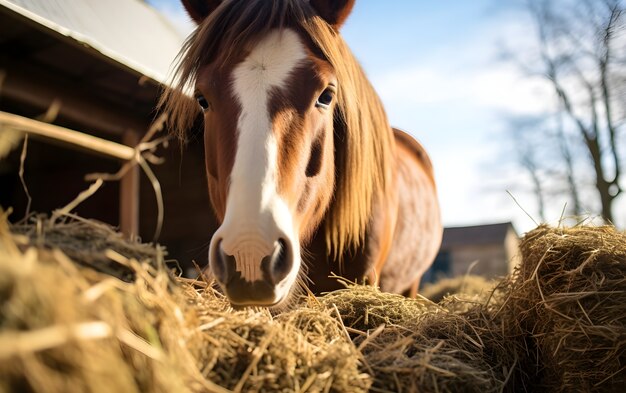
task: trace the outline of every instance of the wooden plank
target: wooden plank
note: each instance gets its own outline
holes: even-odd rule
[[[139,234],[139,210],[140,188],[140,173],[139,166],[133,165],[122,178],[120,182],[120,213],[119,222],[121,232],[130,239],[136,238]],[[128,146],[134,147],[139,143],[140,139],[139,134],[129,130],[123,136],[123,143]]]
[[[46,123],[9,113],[0,111],[0,128],[5,127],[28,133],[33,136],[48,139],[67,146],[76,148],[103,155],[120,160],[125,161],[133,160],[135,156],[135,149],[128,146],[62,127]]]
[[[150,102],[140,102],[140,107],[121,105],[102,98],[98,89],[91,86],[89,82],[80,83],[59,72],[53,73],[49,70],[30,64],[10,60],[2,61],[0,69],[5,71],[6,76],[0,91],[1,98],[6,102],[16,102],[29,105],[43,112],[49,108],[52,102],[57,101],[61,103],[59,118],[78,124],[79,128],[101,133],[121,135],[129,129],[140,131],[145,130],[150,122],[151,111],[157,98],[157,91]],[[131,101],[136,98],[126,97]],[[137,89],[145,88],[138,85]]]

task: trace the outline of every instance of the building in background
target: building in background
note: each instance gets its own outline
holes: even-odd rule
[[[422,282],[434,282],[441,277],[454,277],[469,274],[484,276],[486,278],[493,278],[505,276],[512,271],[519,259],[519,237],[511,222],[483,225],[445,228],[441,248],[435,261],[429,270],[424,275]]]
[[[42,115],[56,105],[58,112],[48,122],[88,135],[133,147],[149,128],[157,115],[155,109],[169,69],[185,38],[164,16],[141,0],[0,0],[0,111],[32,120],[41,120]],[[170,143],[170,148],[156,152],[166,162],[152,167],[160,183],[166,208],[163,230],[158,240],[168,248],[170,256],[185,261],[205,262],[207,257],[204,247],[210,238],[215,222],[208,199],[201,137],[192,137],[182,153],[177,143]],[[84,176],[91,173],[115,173],[120,169],[122,162],[85,150],[75,149],[30,136],[24,176],[32,198],[32,211],[47,213],[64,206],[89,186]],[[148,241],[152,240],[156,225],[157,211],[153,189],[146,176],[137,167],[128,173],[121,182],[108,182],[93,196],[79,205],[75,211],[81,216],[101,220]],[[13,209],[10,220],[19,221],[25,214],[27,199],[18,175],[21,145],[18,140],[16,148],[0,161],[0,206]]]

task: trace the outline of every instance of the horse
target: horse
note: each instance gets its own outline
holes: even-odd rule
[[[407,134],[390,126],[380,99],[339,32],[354,5],[355,0],[181,0],[186,10],[197,26],[182,46],[171,87],[161,97],[161,107],[170,114],[170,129],[182,138],[200,116],[203,120],[206,172],[210,202],[220,225],[210,240],[208,272],[234,307],[283,307],[305,290],[318,294],[344,287],[346,281],[377,285],[382,291],[415,296],[422,275],[432,263],[441,243],[442,227],[432,164],[423,146]]]

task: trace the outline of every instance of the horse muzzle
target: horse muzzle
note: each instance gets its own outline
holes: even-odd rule
[[[259,239],[237,242],[235,247],[226,248],[224,239],[219,238],[212,240],[209,258],[210,266],[214,277],[233,306],[237,307],[254,306],[270,307],[278,304],[285,300],[295,279],[293,274],[295,257],[294,250],[289,241],[282,237],[273,242],[272,247],[267,247],[267,242]]]

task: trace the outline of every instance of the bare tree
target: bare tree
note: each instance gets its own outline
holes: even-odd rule
[[[564,124],[571,124],[571,130],[584,147],[594,174],[594,186],[599,197],[602,217],[608,222],[613,222],[613,202],[623,191],[622,178],[622,152],[620,148],[620,129],[624,126],[626,80],[625,21],[623,0],[526,0],[526,7],[536,27],[539,52],[536,64],[540,65],[539,75],[548,82],[556,95],[567,122],[561,122],[558,128],[561,156],[564,160],[570,192],[577,212],[581,210],[579,193],[576,185],[574,160],[566,142],[566,132]]]
[[[570,201],[567,206],[567,214],[577,216],[585,213],[581,202],[578,181],[575,175],[576,171],[571,145],[565,132],[562,113],[558,112],[539,115],[522,115],[508,116],[506,120],[516,158],[516,162],[524,171],[531,181],[531,191],[537,202],[538,215],[542,222],[546,220],[546,208],[553,198],[558,198],[567,193]]]
[[[573,214],[577,216],[581,215],[583,213],[583,209],[580,198],[580,194],[575,175],[575,168],[573,156],[565,131],[562,111],[558,111],[556,115],[557,116],[556,131],[556,138],[558,142],[560,152],[564,162],[565,168],[565,175],[568,187],[568,192],[572,202]]]
[[[544,182],[541,175],[542,168],[542,164],[537,157],[538,146],[537,145],[537,139],[534,131],[538,130],[543,119],[530,116],[508,117],[509,129],[513,142],[518,164],[523,168],[530,179],[532,183],[532,192],[536,199],[538,208],[537,212],[542,223],[546,221],[545,205],[546,190],[544,190]]]

